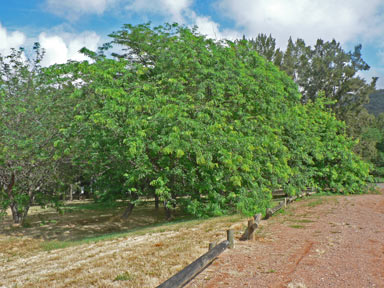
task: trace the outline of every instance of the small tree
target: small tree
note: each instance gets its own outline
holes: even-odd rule
[[[23,49],[13,49],[9,56],[0,56],[0,205],[2,213],[10,206],[14,223],[21,223],[27,215],[31,204],[35,202],[44,205],[49,201],[57,201],[57,196],[52,190],[55,186],[55,176],[57,176],[57,164],[60,157],[54,157],[55,153],[54,142],[62,136],[59,129],[67,117],[68,109],[59,92],[64,87],[51,70],[43,69],[40,64],[44,54],[39,45],[35,43],[34,50],[34,58],[26,58]]]

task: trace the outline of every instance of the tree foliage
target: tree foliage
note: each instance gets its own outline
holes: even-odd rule
[[[3,210],[10,206],[16,223],[25,218],[32,203],[58,200],[61,185],[81,181],[91,187],[95,200],[109,202],[121,199],[130,201],[126,216],[141,198],[155,196],[163,200],[168,212],[178,205],[196,216],[220,215],[237,211],[247,214],[263,211],[271,204],[271,191],[281,187],[291,195],[308,186],[348,193],[362,193],[368,174],[368,166],[353,153],[355,143],[345,135],[345,125],[335,118],[334,102],[328,101],[346,89],[329,90],[325,84],[330,81],[326,74],[323,82],[314,78],[305,82],[301,69],[306,62],[322,71],[337,65],[317,63],[317,55],[329,50],[336,51],[339,47],[333,43],[313,49],[302,43],[290,44],[285,54],[276,49],[274,38],[263,36],[251,41],[215,41],[198,34],[197,30],[174,24],[152,28],[149,24],[125,25],[121,30],[111,34],[112,43],[107,43],[96,52],[83,48],[82,52],[92,61],[71,62],[42,69],[40,65],[43,54],[37,45],[34,60],[25,59],[22,50],[14,50],[10,56],[0,58],[0,200]],[[107,58],[108,50],[113,45],[120,47],[122,52]],[[298,86],[308,88],[302,97],[297,86],[288,75],[301,81]],[[287,73],[281,72],[269,59],[285,69]],[[373,131],[365,131],[368,140]],[[269,55],[267,61],[259,53]],[[358,85],[359,81],[346,81]]]
[[[370,94],[370,96],[369,103],[365,105],[365,107],[369,113],[370,113],[376,116],[379,116],[379,114],[384,113],[384,89],[380,89]]]
[[[270,35],[261,34],[255,39],[238,41],[239,45],[246,45],[267,59],[277,65],[291,77],[299,87],[302,95],[302,102],[306,103],[310,100],[314,101],[319,97],[323,97],[334,101],[330,106],[339,119],[344,120],[347,113],[353,112],[358,113],[362,110],[363,106],[369,102],[369,95],[374,91],[377,78],[373,78],[371,82],[369,83],[358,75],[358,72],[369,70],[369,66],[362,58],[361,52],[362,46],[356,45],[353,52],[345,52],[336,40],[328,41],[328,42],[318,39],[315,45],[312,47],[305,44],[304,40],[298,38],[295,43],[290,37],[285,52],[276,47],[274,38]]]
[[[361,192],[368,173],[368,167],[351,152],[354,142],[345,137],[343,124],[327,111],[321,99],[303,106],[297,87],[289,77],[248,47],[227,41],[217,42],[200,35],[194,30],[176,25],[168,25],[152,28],[148,24],[139,26],[125,25],[122,30],[112,33],[113,43],[121,46],[124,52],[116,55],[115,60],[84,49],[83,52],[94,59],[95,63],[84,62],[76,66],[76,76],[85,84],[71,95],[77,100],[75,120],[67,132],[82,130],[82,138],[72,144],[72,149],[79,159],[88,159],[84,165],[93,166],[97,175],[95,181],[100,197],[130,199],[134,202],[141,196],[157,195],[169,205],[178,203],[194,215],[220,215],[234,210],[249,214],[262,210],[269,205],[272,190],[282,187],[292,194],[307,186],[331,188],[348,193]]]
[[[329,100],[327,107],[331,108],[338,119],[346,122],[346,130],[348,135],[358,140],[358,144],[354,147],[354,151],[368,161],[373,161],[377,157],[376,144],[379,140],[376,128],[372,126],[375,121],[373,116],[369,115],[365,108],[369,102],[369,97],[375,88],[377,78],[373,78],[370,83],[359,76],[359,72],[369,70],[369,66],[362,58],[361,52],[362,46],[357,44],[353,52],[345,52],[339,43],[334,40],[328,42],[318,39],[313,47],[306,45],[303,39],[298,39],[294,42],[290,37],[288,41],[286,50],[283,52],[276,47],[274,38],[261,34],[255,39],[237,41],[238,45],[246,46],[250,49],[256,51],[266,59],[276,64],[292,78],[299,87],[302,97],[301,102],[307,103],[320,97],[324,97]]]
[[[66,108],[69,104],[67,100],[61,97],[65,89],[60,80],[51,73],[40,66],[44,53],[37,43],[34,47],[34,58],[26,58],[23,49],[17,50],[13,49],[11,54],[5,57],[0,55],[0,206],[2,213],[10,206],[15,223],[20,223],[27,215],[31,203],[39,203],[44,205],[49,201],[56,201],[57,199],[52,191],[56,184],[58,158],[54,159],[55,151],[54,143],[62,136],[59,129],[68,115]]]

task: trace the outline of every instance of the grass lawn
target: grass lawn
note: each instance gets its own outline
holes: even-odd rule
[[[132,229],[165,222],[165,214],[163,208],[155,209],[152,202],[144,202],[134,208],[133,212],[127,220],[123,220],[120,218],[125,208],[125,204],[120,202],[113,205],[109,205],[82,200],[67,202],[63,208],[62,213],[58,213],[54,208],[47,208],[43,209],[37,206],[31,207],[30,212],[25,222],[22,226],[16,225],[12,225],[12,221],[10,215],[0,224],[0,234],[11,236],[22,236],[36,239],[65,241],[72,240],[80,240],[86,238],[93,237],[110,233],[116,233]],[[176,219],[183,219],[187,217],[176,211]]]
[[[236,223],[238,238],[244,230],[246,219],[239,215],[203,219],[193,219],[177,212],[173,221],[169,222],[165,221],[165,213],[162,207],[156,210],[153,202],[145,202],[135,208],[127,220],[119,219],[125,207],[122,202],[112,207],[93,203],[88,201],[75,201],[66,203],[63,215],[51,208],[43,209],[33,206],[24,226],[13,226],[10,216],[0,224],[0,286],[11,287],[85,287],[89,286],[104,287],[154,287],[187,265],[207,251],[209,242],[225,240],[225,231]],[[52,271],[50,267],[56,267]]]

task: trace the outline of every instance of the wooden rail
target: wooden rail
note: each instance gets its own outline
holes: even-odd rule
[[[278,205],[272,208],[267,208],[266,213],[265,219],[268,219],[269,218],[278,211],[282,208],[286,206],[287,201],[285,200],[281,201],[280,201]]]
[[[228,248],[233,248],[234,246],[233,230],[227,230],[227,238],[228,239],[213,247],[213,246],[210,242],[210,250],[206,253],[190,264],[170,278],[156,288],[177,288],[182,287],[206,267],[219,255]]]
[[[258,227],[261,220],[262,214],[260,213],[258,214],[257,214],[250,220],[248,220],[248,226],[245,231],[243,235],[241,236],[240,240],[253,240],[254,238],[254,232]]]
[[[209,251],[200,257],[157,287],[158,288],[178,288],[182,287],[208,266],[212,261],[228,248],[230,249],[234,248],[234,231],[231,229],[227,231],[227,239],[216,246],[216,242],[209,243]],[[294,196],[282,198],[278,205],[272,208],[267,208],[265,220],[267,219],[285,206],[299,198],[317,193],[311,189],[307,189],[300,194]],[[248,220],[248,225],[244,233],[239,240],[250,240],[254,239],[254,232],[258,227],[262,217],[261,213],[255,215],[252,219]],[[288,196],[283,190],[276,190],[271,194],[275,197]]]
[[[280,203],[276,206],[272,208],[267,208],[266,210],[266,214],[265,219],[267,219],[284,207],[291,203],[297,199],[305,196],[309,196],[314,194],[317,192],[310,189],[308,189],[302,193],[299,194],[294,196],[283,198],[283,200],[278,202]]]

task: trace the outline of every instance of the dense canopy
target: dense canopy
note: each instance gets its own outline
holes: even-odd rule
[[[217,42],[198,34],[196,30],[176,25],[167,25],[153,28],[147,25],[125,25],[122,30],[112,33],[112,45],[124,49],[112,58],[104,55],[110,45],[106,45],[97,52],[82,49],[93,61],[77,62],[51,67],[45,72],[62,82],[67,81],[66,89],[56,89],[67,98],[70,109],[57,130],[61,137],[54,141],[55,152],[51,159],[67,163],[78,169],[91,185],[94,198],[100,201],[130,200],[132,206],[143,197],[159,197],[169,209],[179,205],[196,216],[217,215],[238,211],[247,214],[263,211],[270,205],[272,190],[282,188],[291,195],[306,187],[314,187],[349,193],[362,193],[368,174],[368,166],[351,151],[355,143],[346,136],[344,124],[336,119],[326,106],[322,98],[302,104],[297,85],[284,72],[242,44],[228,41]],[[1,95],[8,95],[6,90],[0,85]],[[0,156],[1,163],[7,163],[6,157]],[[8,198],[3,187],[3,199]],[[63,174],[68,173],[68,169],[62,169]],[[20,187],[14,192],[21,193]]]
[[[86,84],[75,94],[79,101],[75,125],[83,128],[84,137],[79,151],[87,152],[80,157],[89,158],[91,163],[103,169],[107,168],[97,180],[109,198],[126,196],[136,200],[138,196],[157,195],[169,203],[179,202],[190,212],[197,215],[215,215],[236,210],[246,213],[253,213],[269,205],[272,190],[281,187],[291,193],[309,186],[334,189],[345,192],[360,192],[369,168],[352,153],[353,142],[344,135],[344,125],[325,109],[322,100],[302,105],[296,84],[283,72],[253,51],[231,42],[216,42],[198,34],[193,30],[175,25],[169,25],[152,29],[147,25],[132,26],[127,24],[122,30],[112,34],[113,42],[124,49],[124,53],[117,55],[115,60],[88,52],[96,61],[92,64],[84,63],[79,66],[81,78]],[[115,185],[116,191],[112,191],[111,182]]]

